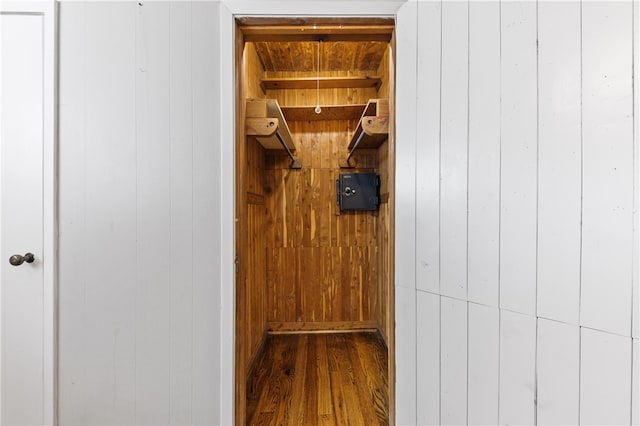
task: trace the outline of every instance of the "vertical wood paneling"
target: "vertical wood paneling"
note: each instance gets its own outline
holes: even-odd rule
[[[636,425],[640,424],[640,355],[640,344],[638,339],[633,339],[632,342],[632,393],[632,413],[631,424]]]
[[[467,220],[468,114],[468,2],[443,2],[442,7],[442,60],[441,90],[440,193],[440,294],[461,298],[467,298]]]
[[[321,105],[334,105],[365,104],[371,99],[381,97],[376,89],[372,87],[370,88],[350,88],[320,89],[319,98]],[[306,106],[315,105],[318,101],[318,92],[314,89],[298,89],[294,90],[284,89],[270,89],[266,91],[266,98],[274,98],[278,99],[281,105],[292,106]],[[268,78],[291,78],[295,77],[312,78],[316,78],[318,72],[292,71],[271,71],[262,73]],[[357,73],[347,70],[340,70],[338,71],[322,72],[320,77],[350,77],[357,76]],[[257,85],[260,82],[255,82],[246,88],[253,90],[249,93],[256,93],[263,97],[261,90]],[[253,61],[247,63],[253,63],[261,66],[261,63]]]
[[[631,62],[632,36],[631,1],[621,2],[588,2],[582,5],[583,85],[583,223],[582,256],[581,325],[630,336],[632,265],[633,151]]]
[[[380,194],[390,194],[386,202],[381,204],[377,220],[377,265],[378,287],[377,295],[378,299],[377,306],[378,315],[382,326],[383,337],[389,346],[393,333],[394,324],[392,307],[394,279],[392,275],[393,267],[393,256],[394,250],[392,245],[393,231],[393,213],[392,204],[394,200],[394,194],[391,190],[394,186],[394,172],[392,164],[394,141],[390,139],[378,149],[378,168],[380,175]]]
[[[468,412],[467,423],[473,425],[493,425],[498,424],[500,333],[499,312],[497,308],[490,307],[469,303],[468,312]]]
[[[435,359],[429,358],[403,357],[399,353],[401,361],[396,364],[396,372],[397,382],[404,384],[400,386],[396,385],[396,424],[415,424],[418,410],[430,417],[434,415],[434,410],[425,411],[425,407],[433,407],[439,413],[439,390],[433,393],[433,383],[429,383],[429,390],[421,395],[416,385],[420,385],[420,390],[424,389],[422,382],[426,377],[434,382],[440,375],[436,373],[439,369],[439,363],[434,365]],[[396,324],[404,324],[404,328],[396,326],[395,335],[396,347],[401,348],[409,354],[426,353],[423,351],[417,352],[418,345],[424,343],[417,336],[422,336],[426,332],[430,338],[426,342],[434,342],[433,335],[428,332],[433,330],[433,322],[416,322],[418,312],[424,312],[418,309],[415,290],[400,287],[396,287],[395,294],[396,307],[395,311]],[[432,348],[429,348],[429,355],[433,355]],[[428,318],[433,319],[433,315],[429,314]],[[437,396],[437,400],[432,399]],[[439,424],[435,422],[431,424]]]
[[[264,74],[264,70],[260,62],[260,59],[255,49],[255,44],[249,42],[245,44],[243,64],[245,70],[244,75],[244,90],[245,98],[249,99],[258,98],[264,98],[265,96],[260,86],[261,80]]]
[[[193,330],[192,316],[193,296],[193,174],[193,140],[191,95],[192,91],[191,74],[191,5],[187,3],[170,3],[170,79],[169,83],[170,97],[170,138],[171,148],[170,183],[171,205],[170,239],[171,243],[170,264],[171,287],[170,292],[170,316],[171,320],[170,339],[170,384],[171,394],[169,423],[174,425],[191,424],[191,413],[192,383],[194,372],[192,368],[192,352]]]
[[[499,289],[498,284],[499,278],[500,154],[500,2],[473,2],[469,2],[469,124],[468,229],[468,297],[470,301],[493,306],[498,306]]]
[[[255,357],[264,337],[267,318],[267,307],[269,298],[267,290],[267,235],[269,235],[267,223],[268,216],[266,203],[264,197],[266,177],[265,172],[265,150],[255,138],[249,138],[244,142],[245,158],[245,168],[244,179],[240,191],[255,196],[248,198],[245,207],[246,235],[242,236],[246,248],[238,255],[242,257],[241,267],[245,268],[244,275],[244,282],[238,282],[238,288],[244,288],[242,298],[239,291],[236,295],[237,312],[246,322],[242,327],[238,327],[237,338],[239,347],[243,349],[247,368],[251,368],[250,364]],[[295,258],[297,254],[292,252],[292,256],[283,256],[287,259]]]
[[[114,262],[118,259],[136,259],[136,185],[135,58],[135,3],[91,3],[86,10],[86,39],[88,48],[84,59],[86,78],[86,117],[84,133],[86,138],[85,167],[86,233],[90,236],[84,249],[91,252],[86,259],[86,278],[83,305],[73,309],[83,309],[86,328],[82,341],[86,348],[82,357],[85,366],[79,386],[83,388],[84,398],[82,422],[110,424],[135,423],[135,363],[136,275],[137,266],[135,262]],[[116,32],[111,32],[115,24],[120,29]]]
[[[416,144],[416,161],[422,166],[416,168],[415,184],[416,188],[416,282],[417,288],[438,293],[440,286],[439,232],[440,222],[440,192],[439,188],[440,160],[440,106],[441,46],[441,2],[418,2],[417,9],[419,24],[417,30],[418,55],[417,62],[419,78],[417,82],[417,114],[419,122],[424,124],[420,127],[420,143]]]
[[[441,337],[440,330],[440,296],[430,293],[417,291],[416,308],[417,329],[416,338],[417,346],[416,350],[417,366],[417,424],[424,425],[440,425],[440,403],[441,399],[440,386],[440,341]]]
[[[245,313],[247,324],[242,335],[236,336],[247,349],[247,362],[254,358],[263,340],[266,328],[267,284],[266,250],[264,241],[266,213],[264,205],[247,205],[247,227],[248,237],[251,242],[245,262],[251,266],[248,270],[245,284],[247,288],[245,304]],[[258,142],[253,142],[258,146]]]
[[[535,400],[536,334],[536,318],[504,310],[500,312],[500,366],[499,411],[499,424],[503,425],[518,424],[534,424],[535,418]]]
[[[388,228],[380,229],[388,220],[382,221],[388,213],[383,204],[378,212],[340,212],[335,199],[335,181],[344,170],[339,169],[338,162],[347,151],[351,128],[355,126],[353,121],[335,120],[331,121],[295,121],[288,123],[297,146],[296,153],[304,162],[301,170],[289,169],[286,154],[272,150],[250,155],[266,156],[264,173],[256,168],[257,159],[248,165],[247,177],[254,186],[250,191],[260,193],[264,191],[268,219],[264,231],[249,240],[250,247],[266,247],[268,260],[266,267],[268,322],[331,322],[372,320],[380,323],[382,315],[379,286],[382,280],[381,273],[388,273],[388,265],[383,272],[378,265],[378,251],[386,237],[378,232],[388,233]],[[348,172],[381,172],[377,159],[379,152],[375,150],[360,150],[355,156],[358,165],[362,167]],[[265,263],[250,263],[252,270]],[[263,245],[257,237],[267,235]],[[389,149],[386,142],[379,150]],[[383,164],[387,168],[390,162],[386,159]],[[259,183],[260,175],[264,175],[264,181]]]
[[[58,293],[59,314],[58,323],[59,332],[58,343],[58,416],[60,423],[80,424],[84,422],[85,386],[84,372],[90,359],[86,356],[88,349],[83,341],[86,331],[84,299],[87,276],[86,257],[90,256],[86,249],[88,243],[86,233],[85,167],[86,146],[85,127],[86,119],[85,98],[87,77],[84,62],[88,41],[84,30],[87,3],[62,3],[60,7],[59,61],[60,65],[59,87],[61,95],[59,109],[59,133],[60,147],[59,154],[58,202],[59,228],[58,259],[59,286]]]
[[[413,257],[416,251],[416,193],[414,189],[416,180],[416,150],[417,146],[416,131],[416,96],[415,87],[412,82],[417,82],[415,56],[417,41],[417,3],[408,2],[399,9],[396,20],[396,57],[397,81],[407,82],[407,84],[398,84],[396,92],[397,104],[400,106],[396,118],[396,138],[398,142],[396,156],[396,231],[395,235],[397,252],[395,256],[396,285],[411,289],[416,287],[416,279]]]
[[[629,424],[631,409],[631,342],[630,338],[590,329],[582,328],[581,333],[580,399],[580,423],[586,425],[604,425]]]
[[[235,143],[221,143],[221,151],[219,170],[223,180],[226,184],[221,186],[218,201],[221,207],[219,227],[221,267],[216,278],[220,283],[219,306],[219,332],[215,334],[220,344],[219,357],[213,357],[220,367],[217,383],[219,389],[216,393],[219,401],[214,408],[218,414],[216,421],[222,424],[231,424],[234,418],[234,392],[232,392],[235,374],[233,370],[235,349],[233,345],[223,343],[233,341],[235,329],[234,324],[234,312],[223,306],[234,306],[234,257],[234,229],[233,225],[235,213],[234,202],[236,190],[230,182],[234,181],[234,172],[235,162],[227,160],[234,158]],[[220,35],[218,52],[221,71],[219,76],[221,105],[220,110],[220,119],[217,123],[220,127],[221,141],[232,141],[239,126],[233,118],[242,115],[237,112],[243,108],[236,103],[235,108],[229,108],[235,95],[235,84],[224,84],[234,81],[235,69],[234,29],[235,23],[232,14],[227,5],[219,7],[218,26]]]
[[[170,97],[169,38],[170,8],[168,3],[136,4],[136,128],[137,150],[135,155],[137,175],[136,187],[137,237],[137,255],[135,341],[136,422],[166,423],[169,417],[170,397],[170,335],[171,317],[165,313],[170,310],[170,222],[170,168]]]
[[[149,179],[157,165],[147,164],[135,173],[136,162],[144,161],[146,145],[135,146],[134,107],[137,74],[134,30],[135,4],[64,4],[61,13],[60,293],[60,422],[77,423],[133,423],[134,376],[133,330],[146,324],[135,324],[133,292],[136,267],[113,268],[112,260],[137,253],[135,205],[142,205],[130,183]],[[171,302],[171,415],[174,423],[213,422],[220,401],[216,378],[219,349],[215,324],[220,310],[216,278],[221,256],[214,226],[220,222],[218,198],[220,160],[215,117],[219,117],[218,66],[213,59],[218,51],[218,4],[194,4],[194,26],[191,32],[189,4],[172,5],[182,15],[171,15],[171,167]],[[432,327],[440,328],[439,313],[415,310],[425,297],[439,304],[439,296],[412,291],[417,273],[419,288],[438,291],[438,201],[440,94],[440,3],[426,2],[404,5],[399,14],[399,106],[406,114],[398,115],[398,251],[397,344],[403,354],[398,362],[398,424],[414,423],[417,408],[421,424],[438,423],[439,396],[432,387],[441,385],[432,370],[439,367],[439,345]],[[560,315],[550,302],[553,296],[564,298],[565,281],[552,275],[569,267],[564,253],[562,266],[553,266],[550,250],[565,250],[570,242],[562,238],[560,247],[550,247],[557,232],[569,232],[569,227],[553,228],[550,197],[560,197],[562,185],[573,185],[566,172],[555,181],[547,180],[575,153],[544,134],[562,135],[568,125],[554,127],[560,114],[570,114],[571,107],[552,112],[544,100],[561,93],[546,83],[560,64],[575,58],[568,30],[550,38],[560,22],[551,19],[553,4],[540,4],[540,165],[531,162],[536,150],[531,138],[535,133],[535,75],[532,3],[502,2],[502,119],[501,294],[503,307],[533,313],[535,280],[535,207],[532,211],[536,170],[540,172],[539,314]],[[583,266],[583,324],[628,333],[630,320],[630,274],[632,165],[628,128],[631,121],[629,108],[630,68],[627,54],[631,36],[627,11],[631,2],[613,4],[584,2],[583,7],[583,85],[585,136],[585,234]],[[491,304],[491,289],[476,296],[473,283],[489,283],[490,268],[473,255],[485,247],[492,214],[480,215],[493,194],[488,189],[494,160],[473,138],[488,144],[496,126],[479,127],[482,115],[490,112],[472,101],[491,83],[478,67],[489,64],[471,60],[491,45],[475,41],[490,36],[473,17],[491,13],[472,2],[470,19],[469,272],[469,297],[488,297],[478,301]],[[625,362],[612,361],[608,342],[584,336],[595,331],[583,331],[582,415],[586,422],[606,421],[596,413],[628,413],[629,396],[619,390],[630,389]],[[527,415],[532,389],[519,387],[531,371],[531,318],[503,311],[501,358],[500,422],[534,421]],[[544,334],[539,336],[540,420],[550,413],[543,404],[548,374],[562,358],[545,367],[553,353]],[[469,312],[469,377],[472,381],[478,345],[472,307]],[[368,225],[347,219],[341,235],[329,225],[328,239],[350,238],[349,229]],[[325,235],[318,224],[315,240],[310,228],[305,236],[322,248]],[[474,390],[469,383],[469,420],[473,419]],[[149,241],[161,238],[143,227],[137,231]],[[415,110],[422,128],[420,143],[416,145]],[[418,376],[415,370],[415,326],[418,330]],[[613,375],[600,372],[604,364],[616,367]],[[417,110],[414,95],[412,81],[419,85]],[[194,203],[191,207],[190,183],[195,184]],[[194,395],[194,417],[190,417],[191,391]],[[195,113],[193,136],[190,127],[192,105]],[[178,141],[194,137],[194,147]],[[620,83],[620,69],[627,73],[626,83]],[[158,298],[142,301],[146,310]],[[448,58],[466,52],[442,52]],[[146,183],[139,196],[153,189]],[[138,288],[140,297],[151,288]],[[418,68],[412,58],[418,52]],[[557,216],[566,221],[565,210]],[[196,45],[191,55],[191,37]],[[173,41],[179,31],[183,39]]]
[[[440,408],[440,424],[453,425],[458,425],[466,423],[467,417],[466,409],[467,405],[467,302],[441,296],[440,313],[440,391],[441,395]]]
[[[634,105],[633,109],[634,129],[634,188],[633,192],[634,196],[634,216],[633,223],[634,227],[633,240],[633,285],[632,294],[633,300],[632,313],[633,317],[632,330],[632,335],[635,339],[640,337],[640,125],[638,122],[640,119],[640,41],[640,5],[638,0],[634,0],[633,7],[633,68],[634,72],[633,81],[633,89]]]
[[[579,322],[581,187],[581,123],[580,2],[540,2],[539,7],[538,25],[539,39],[539,130],[538,247],[538,257],[537,312],[539,316],[575,324]]]
[[[416,424],[417,401],[416,396],[416,359],[412,355],[416,350],[416,247],[417,238],[416,211],[417,192],[416,187],[416,156],[417,152],[416,125],[417,58],[418,10],[419,2],[407,2],[398,9],[396,17],[396,118],[395,127],[396,131],[395,194],[395,225],[394,246],[396,250],[394,280],[395,294],[396,348],[404,348],[396,361],[396,403],[396,424]]]
[[[536,37],[536,3],[531,1],[501,3],[501,74],[502,88],[501,132],[502,138],[501,147],[500,274],[500,306],[520,313],[535,314],[536,296],[536,201],[537,168]]]
[[[60,209],[70,230],[60,234],[61,251],[73,254],[73,246],[82,250],[64,263],[60,273],[60,422],[76,424],[215,423],[219,411],[216,358],[219,352],[216,323],[218,314],[215,278],[219,254],[216,250],[216,198],[211,188],[221,187],[215,172],[216,125],[212,117],[218,117],[216,88],[217,56],[216,31],[209,29],[218,7],[204,4],[198,11],[201,25],[191,26],[191,4],[146,3],[108,4],[63,5],[61,72],[60,104],[70,106],[60,110],[61,158]],[[191,42],[198,38],[197,67],[192,76]],[[115,37],[105,37],[116,25],[120,29]],[[191,143],[194,134],[198,143],[196,151]],[[128,262],[113,263],[114,259],[132,259]],[[196,94],[192,103],[192,77]],[[194,178],[197,183],[195,197],[192,188]],[[192,105],[200,114],[192,115]],[[191,238],[194,228],[199,238]]]
[[[222,268],[221,261],[225,255],[221,251],[221,214],[222,184],[220,170],[223,162],[230,161],[221,156],[221,145],[232,141],[221,141],[219,136],[221,107],[220,96],[220,35],[216,24],[220,18],[220,4],[213,2],[193,2],[192,7],[192,83],[194,160],[193,165],[193,205],[194,257],[193,308],[193,370],[199,373],[193,377],[192,421],[195,425],[215,423],[220,412],[220,391],[219,382],[220,368],[214,360],[220,359],[220,329],[214,325],[220,322],[220,286],[230,283],[219,283],[219,272]]]
[[[578,326],[539,318],[538,323],[537,350],[537,424],[542,425],[579,424],[579,384],[580,332]]]
[[[376,71],[376,75],[381,78],[381,83],[377,91],[378,98],[389,99],[390,95],[393,94],[393,82],[391,81],[393,73],[389,71],[393,65],[391,61],[392,46],[393,40],[392,43],[387,46],[381,61]]]

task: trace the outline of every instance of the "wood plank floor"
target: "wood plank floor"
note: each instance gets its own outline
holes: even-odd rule
[[[388,425],[388,409],[387,348],[378,333],[368,332],[352,333],[310,334],[287,334],[269,335],[247,384],[247,417],[249,425]]]

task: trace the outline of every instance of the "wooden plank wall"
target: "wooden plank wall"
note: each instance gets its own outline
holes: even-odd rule
[[[237,167],[236,208],[237,255],[236,282],[236,374],[239,379],[236,384],[236,397],[238,401],[236,415],[241,423],[244,416],[245,380],[265,338],[266,326],[266,263],[265,238],[266,214],[264,198],[264,178],[265,158],[264,149],[254,137],[246,138],[240,134],[244,126],[243,121],[239,124],[236,154]],[[243,84],[240,99],[265,97],[260,88],[260,80],[263,75],[262,66],[253,48],[248,43],[243,50],[242,40],[238,39],[237,50],[242,52],[242,69],[236,71]],[[244,117],[244,103],[238,106],[240,117]]]
[[[260,98],[264,98],[266,97],[260,86],[261,80],[265,73],[261,61],[256,52],[254,43],[247,42],[244,49],[243,56],[244,74],[245,78],[243,80],[244,94],[246,99]]]
[[[248,349],[246,355],[247,363],[259,347],[264,321],[274,330],[333,328],[339,329],[388,326],[387,311],[380,299],[383,292],[386,302],[388,290],[384,291],[378,286],[389,286],[389,205],[384,203],[379,212],[339,212],[335,197],[335,182],[340,173],[339,162],[346,157],[349,139],[357,124],[356,120],[334,120],[330,121],[288,121],[289,126],[297,146],[296,156],[302,160],[303,169],[290,171],[288,157],[281,151],[264,150],[251,139],[247,139],[246,162],[248,169],[244,175],[246,190],[247,260],[243,263],[245,270],[243,314],[237,318],[248,323],[247,336],[240,336]],[[265,94],[259,86],[259,78],[316,77],[314,72],[265,72],[252,42],[246,44],[244,55],[245,98],[275,98],[283,106],[314,106],[318,96],[317,90],[268,90]],[[389,96],[389,48],[378,72],[384,78],[379,92],[374,88],[354,88],[322,89],[319,94],[321,105],[365,104],[369,99]],[[359,167],[348,172],[380,171],[386,189],[388,173],[378,169],[379,161],[384,168],[389,167],[387,143],[379,150],[360,150],[354,157]],[[355,76],[351,71],[322,71],[322,77]]]
[[[335,182],[341,172],[337,163],[346,155],[351,130],[356,126],[353,120],[288,122],[298,148],[296,154],[303,162],[302,170],[288,169],[288,157],[280,151],[268,151],[266,168],[269,218],[267,228],[267,245],[268,319],[275,330],[292,328],[292,323],[309,322],[325,322],[329,328],[352,328],[357,321],[373,321],[378,319],[377,212],[340,212],[335,199]],[[362,150],[355,155],[361,168],[350,171],[374,171],[377,166],[377,150]]]
[[[265,170],[265,160],[264,149],[255,138],[247,138],[247,153],[246,208],[247,244],[246,259],[242,259],[242,266],[245,270],[245,321],[250,326],[245,328],[246,334],[237,338],[244,339],[249,349],[246,359],[250,362],[262,344],[266,328],[267,296],[266,266],[267,262],[265,248],[266,240],[265,235],[267,228],[267,212],[264,195]]]
[[[394,139],[391,123],[389,140],[383,143],[378,149],[378,172],[381,182],[380,192],[381,196],[381,203],[378,216],[377,225],[378,253],[378,279],[379,307],[378,316],[383,337],[389,346],[393,326],[391,306],[393,302],[391,297],[393,282],[391,278],[393,273],[393,245],[392,225],[393,219],[392,215],[393,197],[393,161],[389,161],[393,158],[392,148]],[[390,109],[393,115],[392,83],[391,48],[389,45],[377,71],[377,75],[384,76],[377,97],[390,99]]]
[[[391,87],[391,79],[389,78],[391,71],[391,47],[392,46],[388,45],[384,55],[376,73],[377,76],[382,76],[381,83],[380,87],[378,88],[377,95],[378,98],[389,98],[392,92]]]
[[[336,203],[335,182],[340,173],[339,162],[345,159],[350,138],[358,120],[341,119],[329,121],[292,121],[288,123],[297,147],[295,155],[302,160],[303,169],[289,170],[289,158],[282,150],[266,150],[252,137],[239,136],[236,154],[237,168],[237,209],[236,334],[236,375],[246,377],[262,345],[268,328],[276,330],[298,330],[379,328],[388,309],[381,308],[379,283],[389,286],[389,206],[384,204],[380,222],[378,212],[340,212]],[[319,93],[314,90],[270,90],[263,93],[260,83],[262,77],[311,77],[309,72],[265,72],[253,43],[246,43],[242,52],[242,68],[237,70],[242,81],[240,99],[257,98],[274,98],[283,106],[314,106]],[[321,89],[320,105],[365,104],[369,99],[381,97],[374,88]],[[379,150],[359,150],[354,157],[360,168],[348,172],[377,171]],[[241,379],[237,384],[236,397],[240,399],[238,418],[244,418],[245,381]],[[380,151],[381,164],[388,166],[388,143]],[[348,71],[323,72],[322,76],[337,76],[354,75]],[[383,78],[382,94],[389,96],[389,83]],[[383,174],[385,192],[389,174],[385,170]],[[386,63],[380,69],[387,77],[389,68]],[[242,49],[241,34],[236,48]],[[383,232],[383,241],[377,239],[378,232]],[[379,268],[386,276],[379,280]],[[386,246],[379,250],[380,241]],[[244,116],[243,104],[239,113]]]
[[[377,220],[378,266],[378,276],[379,310],[377,314],[379,319],[383,336],[388,345],[393,322],[390,317],[391,316],[390,305],[392,301],[390,297],[391,288],[393,285],[392,275],[393,271],[392,266],[392,252],[393,236],[391,232],[392,220],[392,189],[392,179],[390,171],[391,166],[389,149],[390,145],[389,140],[378,148],[378,172],[380,176],[381,184],[380,192],[381,196],[381,203],[378,214]]]
[[[264,248],[266,243],[265,236],[266,214],[264,198],[265,178],[265,150],[254,137],[246,138],[244,149],[244,162],[242,183],[244,196],[243,204],[246,209],[245,215],[238,215],[244,218],[245,232],[243,246],[245,255],[240,254],[240,264],[242,281],[236,285],[244,287],[238,291],[237,309],[241,310],[239,317],[243,319],[245,325],[243,333],[237,333],[236,338],[242,341],[241,347],[246,351],[244,355],[245,361],[250,365],[251,361],[259,350],[263,340],[266,329],[266,252]],[[247,43],[244,50],[243,62],[244,68],[244,89],[246,98],[260,98],[265,96],[260,87],[260,80],[264,73],[259,59],[251,43]]]
[[[374,88],[337,88],[333,89],[320,89],[320,101],[321,105],[337,105],[366,104],[368,100],[379,96],[378,91]],[[302,89],[290,90],[283,89],[279,90],[267,90],[266,94],[268,98],[275,98],[279,100],[280,105],[291,106],[315,106],[317,102],[318,94],[315,89]],[[279,72],[272,71],[264,73],[266,78],[273,78],[317,77],[316,72]],[[369,75],[367,73],[361,73],[349,71],[323,71],[320,77],[356,77]]]
[[[247,236],[248,258],[244,264],[247,282],[246,314],[245,319],[250,325],[247,336],[242,336],[247,340],[250,350],[248,354],[250,361],[255,357],[263,342],[267,321],[266,315],[267,311],[267,282],[266,267],[267,263],[265,247],[266,241],[265,237],[267,214],[264,198],[265,178],[265,150],[255,138],[248,138],[246,148],[246,178],[245,185],[247,213]],[[264,93],[260,87],[260,79],[265,74],[255,49],[250,47],[252,43],[247,43],[245,50],[245,98],[265,98]]]

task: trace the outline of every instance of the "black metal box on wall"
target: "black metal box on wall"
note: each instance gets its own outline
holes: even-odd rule
[[[379,194],[380,180],[378,175],[374,173],[342,173],[336,183],[337,201],[341,211],[357,210],[364,211],[378,209],[380,199]]]

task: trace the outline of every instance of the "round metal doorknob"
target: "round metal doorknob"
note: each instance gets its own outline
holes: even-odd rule
[[[26,253],[24,256],[20,255],[12,255],[9,260],[10,264],[14,266],[18,266],[24,263],[24,262],[29,263],[30,263],[34,262],[34,255],[31,253]]]

